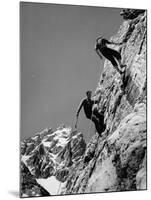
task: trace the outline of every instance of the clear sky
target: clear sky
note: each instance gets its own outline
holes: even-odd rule
[[[85,97],[85,91],[90,89],[94,91],[100,76],[99,72],[100,68],[100,60],[94,50],[95,40],[99,35],[103,35],[107,39],[108,39],[117,32],[119,27],[122,22],[122,18],[120,14],[121,9],[117,8],[88,7],[82,6],[61,5],[53,4],[26,3],[21,3],[20,16],[20,36],[21,54],[20,58],[21,66],[21,139],[24,139],[42,130],[47,127],[51,127],[55,128],[62,124],[73,126],[77,108],[82,98]],[[86,138],[88,138],[89,120],[86,120],[82,110],[79,119],[79,130],[83,132]]]

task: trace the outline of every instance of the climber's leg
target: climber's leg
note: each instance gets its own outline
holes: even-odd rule
[[[96,130],[100,135],[100,131],[99,120],[94,116],[93,115],[91,120],[94,122]]]
[[[121,55],[118,51],[111,49],[111,50],[113,57],[115,57],[117,60],[119,64],[119,69],[121,72],[122,74],[125,70],[126,65],[122,64],[121,61],[122,60]]]
[[[118,66],[118,63],[121,59],[120,53],[119,53],[116,51],[112,49],[108,48],[104,47],[106,48],[102,48],[101,51],[102,55],[110,61],[116,70],[120,73],[121,73],[121,71]],[[117,58],[117,62],[116,60]]]
[[[119,69],[118,64],[114,57],[111,55],[109,58],[110,61],[116,70],[120,73],[121,73],[121,70]]]
[[[106,125],[104,123],[104,118],[103,121],[100,121],[97,117],[93,115],[92,119],[93,123],[94,121],[95,127],[99,135],[101,136],[101,133],[104,132],[105,128],[106,130]]]
[[[118,64],[118,68],[121,74],[122,73],[123,73],[125,69],[125,65],[122,64],[121,61],[122,60],[121,55],[118,51],[111,49],[112,56],[117,60],[119,65]]]
[[[104,115],[99,113],[97,109],[95,109],[93,110],[93,114],[99,121],[99,129],[102,133],[106,128],[106,125],[104,123]]]
[[[126,66],[126,65],[121,63],[121,60],[118,60],[120,71],[121,75],[122,74],[125,72]]]
[[[121,60],[121,54],[117,51],[113,49],[111,49],[111,53],[117,60]]]
[[[103,53],[102,53],[107,59],[111,61],[112,64],[119,73],[121,74],[125,71],[125,67],[127,67],[121,63],[121,54],[117,51],[113,49],[107,48],[105,49],[103,49]]]
[[[104,116],[100,114],[97,109],[95,109],[93,110],[93,114],[97,119],[98,117],[99,121],[102,121],[103,117],[101,116]]]

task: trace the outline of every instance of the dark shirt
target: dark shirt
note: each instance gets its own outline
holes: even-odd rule
[[[83,106],[84,112],[85,114],[88,119],[91,119],[93,105],[99,101],[90,100],[92,99],[88,100],[87,97],[85,100],[84,98],[80,104],[79,109],[78,107],[78,112],[77,112],[78,114]]]
[[[99,43],[97,43],[95,48],[96,50],[100,50],[105,47],[106,48],[107,48],[107,44],[111,44],[109,41],[103,38],[104,39],[101,39]]]

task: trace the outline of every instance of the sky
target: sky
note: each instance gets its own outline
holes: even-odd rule
[[[99,58],[94,50],[96,36],[102,35],[107,39],[108,39],[117,32],[122,22],[122,18],[120,14],[121,9],[117,8],[92,7],[68,5],[33,3],[22,2],[20,6],[20,47],[21,101],[21,140],[25,139],[46,128],[51,126],[54,130],[61,124],[74,127],[77,108],[82,98],[84,98],[86,90],[91,90],[95,91],[103,67]],[[89,122],[85,117],[85,116],[82,110],[79,117],[78,130],[82,132],[87,142],[94,131],[94,125]]]

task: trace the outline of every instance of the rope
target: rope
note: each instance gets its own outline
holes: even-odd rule
[[[99,70],[99,79],[100,81],[101,70],[101,66],[103,66],[103,59],[101,59],[101,62]],[[93,109],[91,117],[91,123],[90,121],[91,125],[88,127],[90,127],[89,130],[88,134],[89,134],[88,136],[90,137],[90,133],[92,124],[93,110],[94,111]],[[97,83],[98,83],[98,82],[97,81]],[[96,132],[96,129],[95,130]]]
[[[93,110],[92,112],[91,119],[90,119],[88,132],[88,139],[90,136],[90,132],[91,134],[90,130],[91,132],[92,122]]]
[[[88,139],[90,137],[90,133],[92,125],[92,121],[93,113],[94,110],[93,109],[92,113],[90,121],[91,120],[89,123],[88,135]],[[101,67],[103,63],[102,59],[101,58],[101,63],[99,71],[99,79],[100,81],[101,68]],[[95,130],[96,132],[96,129]]]
[[[90,119],[88,131],[88,137],[90,137],[90,133],[92,125],[93,110],[92,112],[91,119]],[[99,79],[100,81],[101,68],[102,65],[103,67],[103,60],[101,58],[101,62],[99,70]],[[78,118],[76,118],[76,124],[75,122],[76,126],[75,128],[77,129]]]
[[[92,125],[93,110],[92,112],[91,119],[90,119],[88,133],[88,139],[90,137],[90,133]],[[99,79],[100,81],[101,68],[102,65],[103,67],[103,60],[101,58],[101,62],[99,72]],[[96,129],[95,130],[96,132]]]

